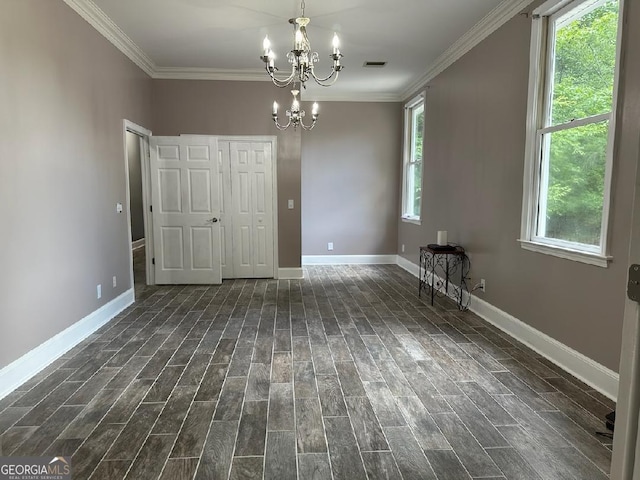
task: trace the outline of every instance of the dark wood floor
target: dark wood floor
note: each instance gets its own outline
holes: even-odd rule
[[[219,287],[139,287],[137,303],[0,402],[0,456],[73,455],[74,478],[81,479],[329,479],[464,479],[473,478],[594,480],[608,478],[611,439],[594,434],[604,428],[601,418],[614,407],[612,402],[471,313],[458,311],[445,299],[433,308],[417,297],[417,280],[396,266],[307,267],[303,281],[250,280],[226,281]]]

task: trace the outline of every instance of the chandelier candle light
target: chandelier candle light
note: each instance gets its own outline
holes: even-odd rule
[[[310,125],[305,125],[302,120],[305,115],[305,111],[300,109],[299,101],[297,97],[300,92],[296,89],[292,90],[293,100],[290,110],[286,110],[286,115],[289,119],[286,125],[279,124],[278,119],[278,104],[274,100],[272,112],[272,117],[277,128],[281,130],[284,130],[293,125],[294,131],[299,124],[303,129],[308,130],[313,129],[317,121],[319,115],[318,110],[318,104],[314,103],[312,107],[312,121]]]
[[[319,61],[319,56],[317,52],[312,52],[306,30],[306,26],[310,23],[310,19],[304,16],[305,1],[302,0],[301,7],[302,13],[300,17],[288,20],[294,27],[294,47],[287,55],[288,61],[291,65],[291,74],[285,78],[276,78],[275,55],[271,48],[271,44],[267,35],[263,42],[263,54],[261,58],[265,64],[265,69],[276,86],[283,88],[293,83],[299,83],[306,89],[305,83],[312,77],[319,85],[326,87],[333,85],[343,67],[340,63],[342,55],[339,49],[339,40],[336,33],[333,38],[333,50],[330,58],[334,61],[330,74],[323,78],[316,76],[313,65]]]

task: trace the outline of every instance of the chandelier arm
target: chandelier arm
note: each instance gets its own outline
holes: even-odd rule
[[[317,121],[318,117],[317,113],[316,115],[312,115],[312,121],[310,125],[305,125],[302,119],[303,118],[300,118],[299,123],[302,127],[303,129],[308,131],[313,129]]]
[[[293,80],[294,80],[295,76],[295,70],[287,77],[284,79],[280,79],[275,76],[274,72],[270,71],[267,67],[266,70],[275,85],[280,88],[284,88],[290,85]]]
[[[285,80],[281,80],[274,77],[272,77],[272,82],[276,87],[280,88],[284,88],[290,85],[292,81],[292,77],[289,77],[289,78]]]
[[[288,123],[285,125],[280,125],[277,119],[277,116],[273,116],[273,120],[276,126],[279,130],[286,130],[291,124],[291,119],[289,119]]]
[[[331,73],[327,77],[321,78],[318,77],[312,69],[311,74],[316,82],[321,86],[326,87],[332,86],[337,81],[339,74],[340,70],[333,67]],[[328,83],[324,83],[331,79],[333,80]]]

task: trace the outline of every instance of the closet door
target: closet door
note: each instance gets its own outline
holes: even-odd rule
[[[150,165],[151,177],[155,278],[156,284],[221,284],[221,262],[218,193],[218,167],[216,163],[217,142],[214,137],[189,138],[185,137],[154,137],[150,138]]]
[[[266,142],[230,141],[231,186],[233,226],[233,269],[235,278],[272,278],[274,273],[273,216],[272,159],[272,143]]]

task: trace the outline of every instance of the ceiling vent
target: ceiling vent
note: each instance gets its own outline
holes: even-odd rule
[[[388,63],[384,61],[366,61],[363,65],[363,67],[368,68],[383,68]]]

